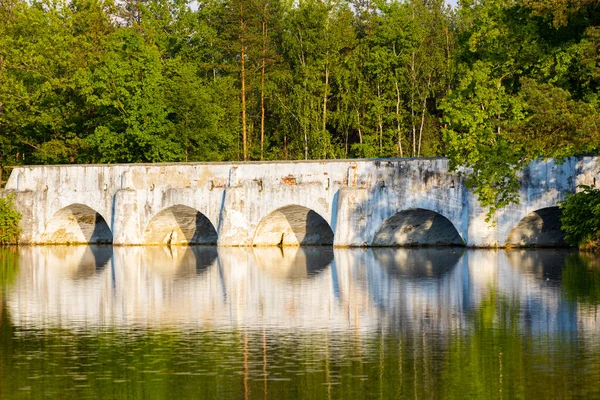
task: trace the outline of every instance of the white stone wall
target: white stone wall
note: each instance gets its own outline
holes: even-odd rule
[[[296,205],[310,209],[322,217],[332,228],[335,246],[369,246],[386,219],[403,210],[419,208],[433,211],[448,219],[468,246],[503,246],[512,229],[530,212],[554,205],[581,184],[600,185],[600,164],[597,157],[571,158],[560,164],[552,160],[534,162],[522,175],[521,201],[498,212],[491,223],[485,221],[486,212],[456,174],[448,172],[448,159],[402,159],[243,163],[205,163],[47,166],[18,167],[14,169],[4,191],[16,193],[18,207],[23,214],[21,243],[48,243],[49,227],[58,225],[50,222],[62,208],[80,204],[87,206],[102,216],[111,230],[114,245],[129,245],[144,244],[144,233],[155,215],[171,206],[182,205],[193,208],[208,218],[217,232],[219,246],[251,246],[259,223],[272,212],[282,207]]]

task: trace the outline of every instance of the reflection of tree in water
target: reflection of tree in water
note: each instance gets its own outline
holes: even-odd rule
[[[0,294],[15,280],[16,275],[18,271],[18,262],[19,258],[16,247],[5,247],[0,249]]]
[[[520,297],[510,298],[499,294],[496,290],[491,290],[478,308],[473,310],[468,319],[469,323],[467,332],[456,332],[451,335],[450,343],[444,363],[443,392],[450,394],[444,397],[471,398],[560,398],[565,392],[565,384],[572,381],[576,367],[574,358],[567,355],[576,351],[575,342],[569,340],[569,336],[553,337],[553,340],[540,340],[538,336],[523,328],[523,316]]]
[[[376,259],[383,268],[392,274],[414,279],[433,278],[439,278],[454,268],[464,251],[463,248],[451,248],[378,248],[372,250]]]
[[[547,281],[550,284],[559,285],[563,269],[567,258],[574,253],[574,249],[556,248],[554,249],[538,249],[516,250],[506,250],[507,257],[510,263],[514,268],[532,275],[541,280]]]
[[[5,327],[9,322],[8,314],[5,309],[5,299],[4,301],[5,292],[15,280],[19,267],[19,256],[15,247],[0,248],[0,327]]]
[[[562,273],[563,286],[567,299],[577,302],[581,302],[596,305],[600,304],[600,258],[591,254],[571,254],[566,260],[566,265]]]
[[[443,383],[444,391],[455,396],[459,393],[465,398],[490,398],[503,397],[512,398],[522,396],[527,383],[525,367],[527,360],[527,349],[532,347],[531,337],[519,333],[520,307],[520,300],[516,299],[509,301],[493,289],[475,310],[468,316],[469,326],[466,333],[457,332],[452,334],[445,362],[447,366],[444,371]]]
[[[329,266],[333,260],[333,248],[317,246],[313,247],[255,247],[251,249],[256,263],[271,276],[282,279],[296,280],[309,278],[318,274]]]

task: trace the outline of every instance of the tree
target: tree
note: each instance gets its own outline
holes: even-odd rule
[[[555,27],[566,26],[570,18],[581,13],[593,12],[594,8],[597,8],[598,4],[596,0],[523,0],[523,4],[533,10],[534,14],[542,16],[552,20],[552,22]]]
[[[97,67],[89,71],[83,79],[88,84],[84,89],[87,103],[97,109],[96,129],[86,140],[95,151],[96,160],[102,162],[142,162],[175,161],[184,159],[184,151],[174,139],[177,135],[168,119],[168,106],[164,92],[165,82],[163,72],[163,66],[156,48],[146,43],[131,27],[117,31],[111,36],[106,57]]]
[[[582,27],[580,19],[574,22],[574,29],[550,26],[532,11],[515,0],[491,0],[485,2],[465,1],[460,11],[458,41],[456,86],[443,102],[444,142],[453,168],[466,167],[467,182],[477,193],[482,204],[490,209],[489,218],[496,208],[518,201],[518,172],[529,162],[539,157],[565,157],[583,152],[598,152],[598,79],[593,71],[597,63],[597,51],[596,28],[585,24],[595,23],[589,18]]]
[[[84,139],[89,132],[86,122],[89,118],[90,110],[86,108],[78,86],[79,75],[97,62],[103,50],[105,39],[112,29],[105,6],[93,0],[78,0],[68,4],[57,3],[35,2],[30,5],[24,2],[7,3],[3,10],[7,23],[3,25],[2,42],[0,46],[0,56],[2,60],[0,94],[3,103],[0,119],[5,139],[3,153],[15,158],[8,163],[71,162],[86,162],[85,152],[87,147]]]
[[[522,118],[522,106],[517,98],[510,96],[499,80],[495,82],[491,79],[493,67],[490,63],[476,62],[470,69],[466,70],[457,88],[451,92],[443,104],[444,120],[448,127],[444,131],[444,139],[450,160],[450,168],[456,170],[461,167],[468,168],[466,184],[474,190],[483,206],[490,208],[489,219],[497,207],[502,207],[517,201],[519,183],[517,172],[527,161],[522,156],[523,150],[511,136],[504,133],[505,127]]]

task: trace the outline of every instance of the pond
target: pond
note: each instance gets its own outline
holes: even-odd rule
[[[468,250],[461,248],[384,249],[278,248],[34,246],[0,250],[0,399],[76,398],[161,399],[304,399],[491,398],[600,398],[600,258],[562,249],[528,250]]]

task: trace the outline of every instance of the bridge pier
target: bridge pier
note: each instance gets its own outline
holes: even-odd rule
[[[337,193],[337,197],[335,219],[331,224],[334,229],[334,246],[339,247],[354,247],[367,246],[369,242],[366,235],[368,223],[367,206],[369,198],[369,193],[367,189],[363,188],[341,187]]]
[[[126,188],[119,190],[114,194],[112,208],[112,220],[110,224],[113,234],[113,245],[127,245],[140,243],[140,235],[141,231],[140,220],[140,214],[138,208],[138,194],[136,190]]]
[[[247,188],[241,187],[230,187],[222,191],[222,202],[219,207],[218,244],[220,246],[247,246],[251,245],[251,237],[252,229],[246,216],[247,208],[247,199],[253,194]]]

